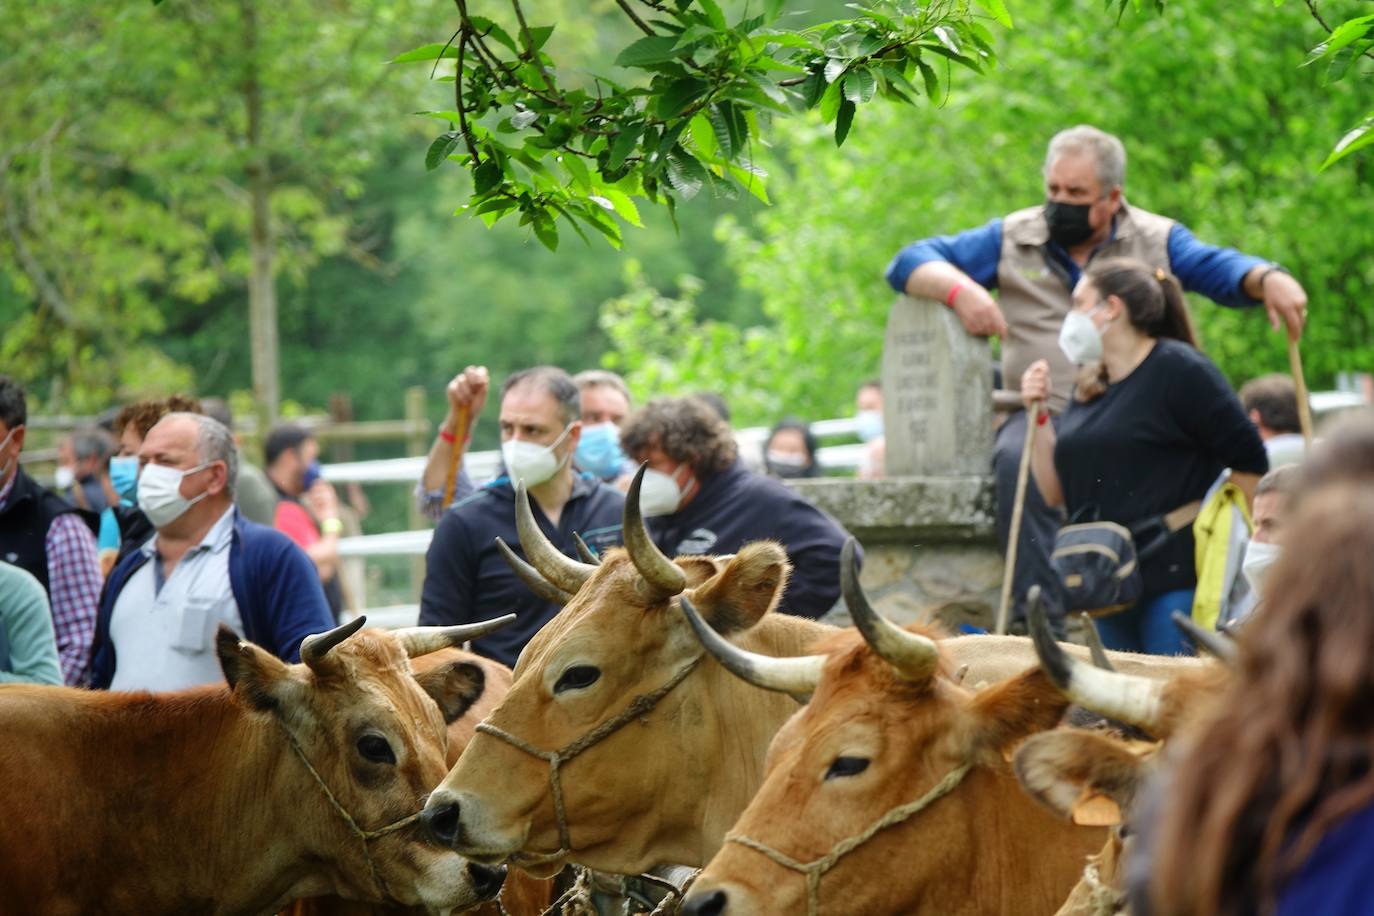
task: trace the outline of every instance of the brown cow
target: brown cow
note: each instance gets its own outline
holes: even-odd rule
[[[770,612],[784,589],[790,568],[783,550],[771,541],[748,545],[735,556],[665,558],[652,543],[639,516],[639,474],[626,497],[624,528],[626,549],[609,551],[599,566],[572,561],[542,536],[524,494],[517,492],[516,511],[522,546],[533,566],[511,553],[506,557],[532,587],[567,606],[528,643],[515,670],[515,684],[487,723],[502,734],[480,732],[425,807],[435,838],[479,862],[509,861],[540,874],[551,874],[569,860],[606,872],[635,874],[664,863],[701,867],[719,850],[729,829],[762,782],[767,744],[799,706],[794,698],[752,689],[706,658],[676,604],[686,594],[719,632],[750,653],[751,663],[796,680],[797,693],[807,693],[819,664],[791,659],[837,630],[810,620]],[[968,666],[969,684],[996,680],[1036,664],[1033,649],[1025,637],[972,636],[944,641],[953,663]],[[636,697],[652,697],[685,671],[684,678],[628,725],[611,729],[572,757],[560,759],[559,774],[568,850],[560,834],[549,761],[528,751],[565,750],[624,716]],[[1120,668],[1162,675],[1192,661],[1111,653]]]
[[[841,633],[822,645],[821,667],[810,702],[781,729],[769,750],[767,779],[731,832],[730,840],[696,880],[683,912],[692,916],[762,916],[766,914],[956,914],[1044,916],[1058,906],[1080,875],[1084,856],[1102,845],[1103,831],[1063,823],[1029,799],[1016,783],[1007,759],[1010,749],[1029,734],[1056,726],[1069,703],[1038,667],[975,692],[955,681],[939,640],[921,627],[900,628],[875,614],[858,588],[849,544],[840,565],[845,597],[860,633]],[[751,660],[697,622],[696,629],[709,651],[741,669]],[[777,689],[766,677],[754,682]]]
[[[484,691],[484,671],[467,661],[452,662],[415,676],[407,659],[458,643],[494,628],[494,622],[465,627],[359,632],[363,618],[301,643],[302,664],[288,665],[222,627],[216,649],[229,686],[197,688],[169,694],[103,693],[68,688],[0,686],[0,816],[4,840],[0,855],[0,912],[38,916],[78,914],[269,914],[296,897],[327,892],[364,900],[388,900],[444,912],[495,896],[503,875],[422,842],[413,818],[426,792],[444,775],[445,721],[459,717]]]
[[[1015,751],[1015,772],[1025,790],[1059,816],[1078,823],[1113,827],[1105,846],[1086,863],[1082,877],[1055,916],[1101,916],[1125,912],[1126,902],[1118,869],[1130,842],[1124,823],[1133,808],[1136,796],[1153,770],[1163,743],[1206,713],[1229,673],[1224,665],[1210,661],[1167,682],[1147,682],[1125,675],[1091,669],[1065,655],[1050,633],[1043,603],[1032,589],[1028,617],[1043,668],[1076,703],[1141,729],[1158,740],[1154,742],[1129,740],[1101,732],[1064,729],[1031,736]],[[1211,652],[1223,658],[1233,656],[1234,646],[1217,634],[1197,633],[1186,623],[1178,624]]]
[[[481,668],[485,676],[485,690],[461,717],[451,722],[447,728],[448,748],[445,760],[452,767],[473,736],[476,724],[484,719],[509,690],[512,678],[510,669],[493,660],[456,649],[446,649],[413,659],[412,666],[418,674],[455,661],[465,660]],[[554,896],[553,880],[536,879],[516,869],[508,874],[497,899],[464,911],[467,916],[541,916],[549,906]],[[282,916],[422,916],[424,909],[379,905],[333,897],[318,897],[301,900],[283,912]]]

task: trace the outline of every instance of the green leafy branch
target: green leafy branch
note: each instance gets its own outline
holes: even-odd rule
[[[472,172],[473,190],[464,210],[490,224],[512,214],[550,249],[557,247],[560,222],[588,241],[588,228],[619,248],[623,223],[641,226],[636,198],[668,209],[703,192],[732,199],[744,191],[767,203],[766,174],[754,164],[752,150],[773,117],[817,108],[839,145],[850,135],[859,106],[881,97],[914,105],[921,96],[938,105],[956,66],[982,74],[996,64],[990,23],[1013,24],[1003,0],[937,0],[924,4],[902,0],[875,0],[870,6],[851,5],[857,16],[801,29],[779,28],[783,0],[765,0],[762,13],[730,23],[717,0],[617,0],[618,7],[640,36],[615,57],[616,78],[601,74],[588,80],[565,74],[545,49],[555,27],[529,25],[519,0],[509,2],[514,24],[471,13],[468,0],[455,0],[460,22],[451,40],[401,53],[393,62],[432,62],[436,79],[454,81],[454,109],[421,113],[449,123],[429,146],[425,163],[433,170],[449,159]],[[454,68],[439,75],[440,64],[451,60]]]

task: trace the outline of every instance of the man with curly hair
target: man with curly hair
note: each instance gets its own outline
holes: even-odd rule
[[[622,430],[623,447],[636,463],[649,463],[641,491],[641,505],[654,540],[670,556],[686,554],[733,554],[750,541],[773,540],[782,543],[794,568],[778,610],[815,619],[830,610],[839,599],[839,554],[848,533],[836,520],[804,499],[798,493],[778,481],[749,471],[739,459],[730,425],[699,397],[655,399],[631,415]]]

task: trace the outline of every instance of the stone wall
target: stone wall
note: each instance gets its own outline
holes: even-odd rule
[[[965,622],[991,630],[1000,598],[1003,558],[996,545],[993,489],[991,477],[909,477],[880,480],[828,479],[789,481],[808,499],[838,519],[862,544],[866,555],[861,580],[867,595],[881,613],[899,624],[935,620],[952,630]],[[848,626],[847,615],[836,611],[827,620]]]

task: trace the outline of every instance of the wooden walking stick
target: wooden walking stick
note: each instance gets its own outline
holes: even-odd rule
[[[447,509],[450,505],[454,495],[459,467],[467,444],[469,424],[468,408],[465,406],[458,409],[456,416],[456,424],[457,428],[446,475],[446,480],[443,495],[442,508]]]
[[[1288,350],[1291,372],[1295,385],[1301,429],[1306,447],[1310,449],[1313,441],[1313,431],[1308,392],[1304,376],[1298,336],[1290,331],[1288,339]]]
[[[995,630],[997,635],[1005,635],[1008,625],[1014,573],[1025,499],[1029,477],[1031,453],[1042,410],[1042,403],[1036,400],[1027,411],[1027,430],[1018,472],[999,609]]]

